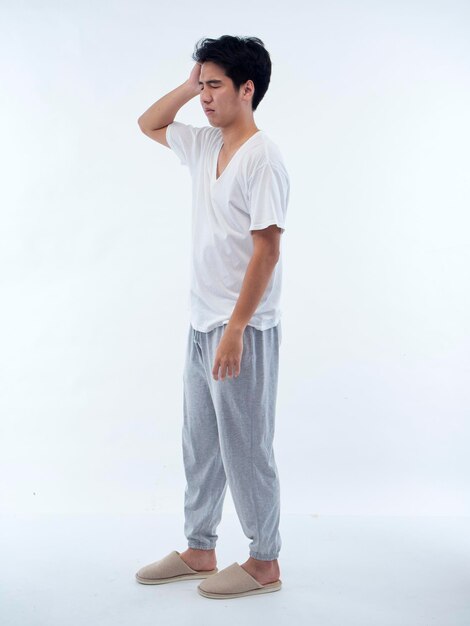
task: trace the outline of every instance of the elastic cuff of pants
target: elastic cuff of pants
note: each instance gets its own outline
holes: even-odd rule
[[[251,552],[250,550],[250,556],[258,560],[265,560],[267,561],[274,560],[278,559],[279,554],[273,555],[268,555],[256,552]]]
[[[204,545],[191,542],[189,543],[188,544],[188,548],[198,549],[201,550],[211,550],[215,549],[215,545],[211,547],[211,546]]]

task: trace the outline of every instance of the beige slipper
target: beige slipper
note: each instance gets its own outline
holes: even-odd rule
[[[225,599],[277,591],[281,589],[282,583],[280,579],[276,581],[262,585],[242,567],[236,562],[199,584],[197,588],[198,592],[205,597]]]
[[[188,566],[180,556],[179,551],[173,551],[163,558],[139,569],[135,576],[138,582],[145,584],[160,584],[182,580],[206,578],[218,572],[218,568],[211,570],[195,570]]]

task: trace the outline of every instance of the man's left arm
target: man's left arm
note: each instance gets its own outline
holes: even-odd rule
[[[282,234],[281,228],[274,224],[266,228],[252,231],[254,248],[252,256],[246,270],[240,293],[235,307],[217,349],[212,373],[215,380],[219,380],[219,367],[221,379],[225,380],[226,370],[229,377],[238,377],[240,370],[241,359],[243,348],[243,336],[245,328],[256,310],[266,289],[280,255],[280,238]]]

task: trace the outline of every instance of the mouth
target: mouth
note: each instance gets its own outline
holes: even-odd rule
[[[208,114],[212,113],[215,111],[211,109],[205,109],[205,113]]]

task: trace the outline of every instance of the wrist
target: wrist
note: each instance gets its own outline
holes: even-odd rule
[[[200,91],[200,86],[196,86],[187,79],[183,84],[188,93],[188,94],[191,98],[197,95],[199,95]]]
[[[229,321],[227,325],[226,331],[228,330],[229,332],[240,335],[243,335],[246,325],[245,325],[238,323]]]

